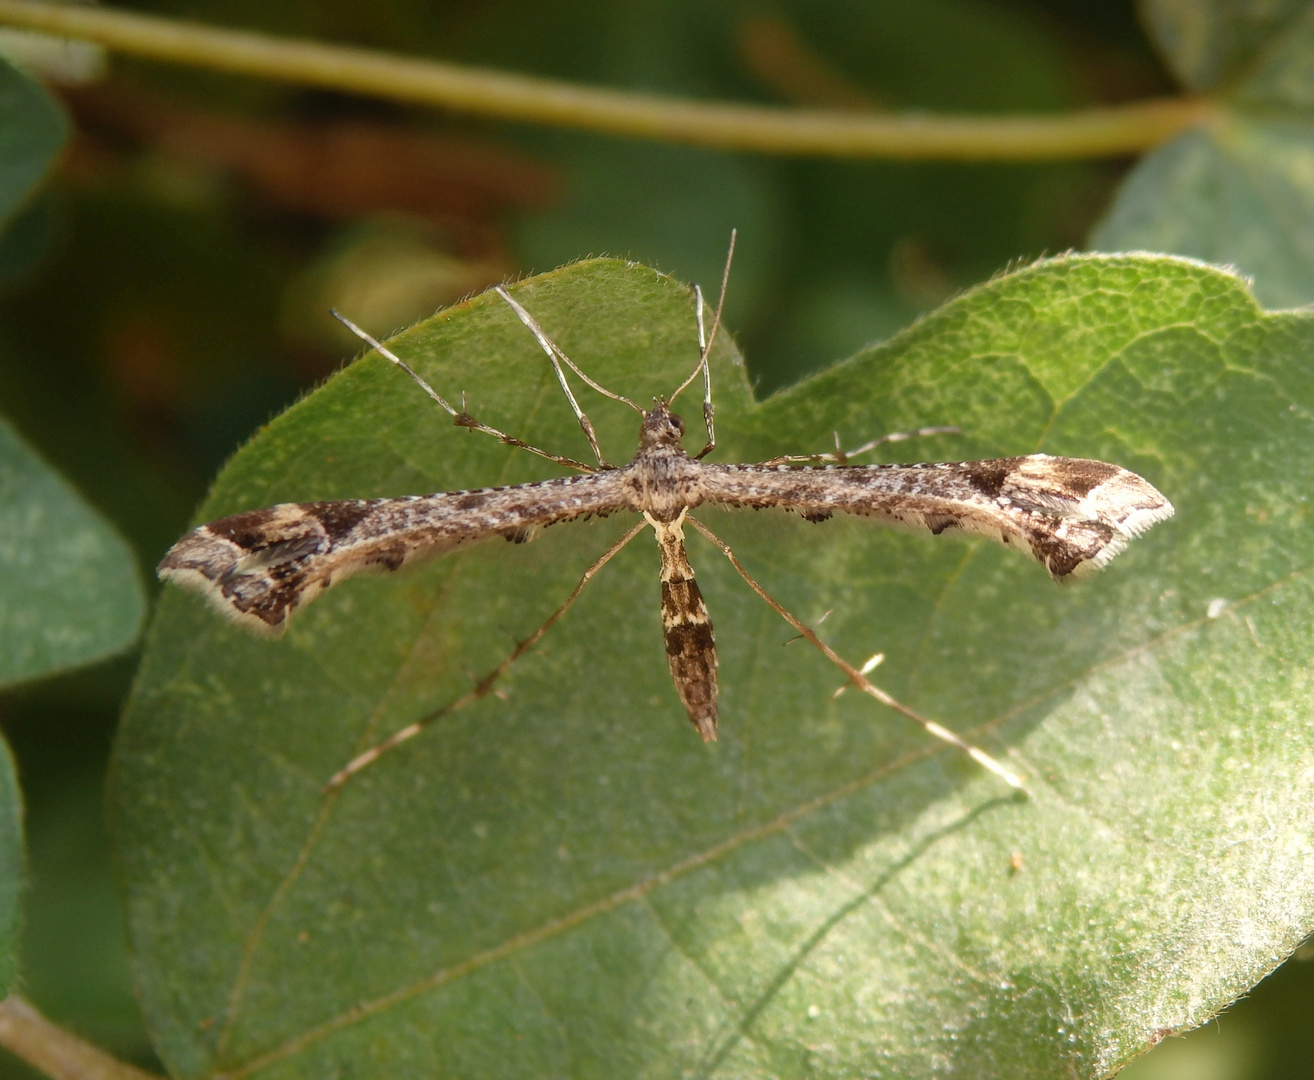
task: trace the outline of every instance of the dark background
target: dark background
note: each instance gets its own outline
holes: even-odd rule
[[[777,159],[486,122],[356,98],[114,58],[107,78],[59,90],[78,129],[52,183],[0,242],[0,410],[133,541],[145,574],[183,530],[217,468],[256,427],[355,354],[326,312],[335,303],[379,335],[493,283],[593,254],[626,255],[714,288],[731,226],[741,232],[727,315],[762,395],[894,331],[963,288],[1017,261],[1079,247],[1111,199],[1131,160],[1032,165],[936,165]],[[670,0],[462,0],[321,0],[160,2],[130,6],[176,17],[702,99],[992,113],[1111,103],[1175,92],[1127,1],[1064,0],[792,0],[771,4]],[[135,1003],[100,807],[109,745],[136,656],[0,696],[0,718],[15,750],[27,799],[30,870],[22,991],[55,1020],[144,1065],[154,1063]],[[1186,1039],[1171,1039],[1124,1076],[1213,1080],[1314,1076],[1314,966],[1294,959],[1217,1021]],[[0,1074],[30,1075],[5,1057]]]

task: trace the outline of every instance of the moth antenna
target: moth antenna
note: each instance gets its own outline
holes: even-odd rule
[[[695,285],[696,315],[699,343],[699,361],[691,373],[668,398],[668,403],[673,403],[677,396],[693,382],[701,369],[704,373],[705,385],[705,403],[710,403],[710,376],[707,359],[719,328],[737,239],[737,229],[732,229],[726,259],[724,266],[719,297],[710,333],[705,333],[704,324],[704,299],[700,286]]]
[[[708,342],[706,337],[704,316],[705,306],[704,297],[700,286],[695,284],[694,288],[695,296],[695,311],[699,348],[699,360],[689,375],[670,395],[668,399],[668,404],[673,404],[676,398],[691,384],[702,370],[706,380]]]
[[[726,259],[724,266],[718,302],[714,314],[712,326],[709,332],[706,344],[703,349],[704,360],[710,351],[722,321],[722,316],[735,249],[737,237],[737,229],[732,229]]]
[[[710,373],[709,354],[717,332],[720,326],[737,237],[737,229],[732,229],[722,277],[720,292],[710,333],[704,333],[704,302],[701,288],[695,284],[696,314],[699,342],[699,361],[688,377],[671,395],[668,403],[673,402],[678,395],[691,384],[701,370],[703,375],[704,387],[703,416],[708,436],[707,444],[695,456],[699,461],[715,449],[716,443]]]

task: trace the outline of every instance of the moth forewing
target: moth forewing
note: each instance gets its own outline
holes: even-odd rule
[[[896,465],[806,467],[735,465],[707,465],[703,478],[707,501],[718,505],[791,510],[816,523],[838,513],[870,518],[887,525],[924,530],[938,536],[953,529],[980,535],[1028,554],[1043,564],[1057,582],[1087,576],[1102,568],[1138,534],[1174,513],[1170,504],[1153,486],[1132,472],[1104,462],[1038,455],[967,462]]]
[[[449,552],[466,544],[498,536],[521,543],[544,525],[614,510],[621,495],[615,470],[520,485],[384,499],[282,504],[221,519],[193,530],[170,549],[158,567],[159,574],[197,592],[242,625],[267,634],[281,634],[291,615],[331,585],[359,573],[393,571]]]

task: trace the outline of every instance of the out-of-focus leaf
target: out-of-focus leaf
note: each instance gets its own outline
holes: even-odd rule
[[[1088,245],[1095,250],[1147,250],[1171,252],[1233,267],[1253,278],[1255,295],[1270,308],[1314,303],[1314,8],[1307,0],[1272,3],[1194,3],[1187,0],[1164,0],[1146,5],[1147,20],[1189,86],[1220,92],[1227,115],[1203,130],[1189,132],[1147,155],[1128,176],[1112,208],[1091,234]]]
[[[24,203],[57,156],[67,138],[68,125],[61,109],[39,84],[0,58],[0,227],[4,224]]]
[[[1224,130],[1188,133],[1148,156],[1127,179],[1113,208],[1092,234],[1089,246],[1100,251],[1125,249],[1172,252],[1235,267],[1254,278],[1255,294],[1270,308],[1294,307],[1314,301],[1314,136],[1314,118],[1235,121]]]
[[[144,611],[144,597],[133,552],[107,521],[26,445],[6,422],[0,421],[0,686],[40,677],[120,653],[137,639]]]
[[[1235,79],[1237,75],[1254,67],[1263,55],[1272,49],[1275,37],[1301,33],[1301,24],[1309,22],[1310,0],[1140,0],[1142,19],[1172,70],[1185,86],[1198,91],[1213,90]]]
[[[1086,223],[1056,237],[1052,227],[1035,232],[1031,225],[1064,204],[1080,166],[966,169],[956,164],[786,160],[548,130],[526,134],[535,152],[563,167],[561,205],[521,217],[513,231],[520,264],[543,271],[586,253],[637,259],[680,277],[710,283],[718,278],[730,227],[740,230],[728,316],[754,342],[749,361],[755,385],[776,388],[893,331],[1019,253],[1062,249],[1082,241]],[[772,8],[772,18],[822,67],[876,105],[979,112],[1057,109],[1074,102],[1074,84],[1064,51],[1042,25],[1015,8],[952,0],[923,0],[914,6],[894,0],[789,0]],[[770,74],[752,73],[742,45],[758,11],[688,0],[635,4],[572,0],[546,5],[527,0],[479,8],[434,47],[476,63],[598,84],[697,99],[763,100],[785,105]],[[900,281],[891,247],[924,247],[942,286],[932,298]],[[865,296],[824,305],[839,321],[823,328],[813,298],[854,293],[860,288]],[[1070,182],[1057,193],[1051,180],[1060,173]]]
[[[926,713],[967,731],[1031,776],[1027,800],[856,694],[831,699],[839,678],[752,595],[716,551],[691,536],[691,552],[719,634],[723,711],[720,743],[701,745],[682,715],[661,654],[655,554],[645,536],[615,559],[495,696],[447,717],[328,796],[323,782],[358,750],[460,695],[559,604],[586,566],[629,522],[613,520],[557,526],[529,549],[495,542],[442,559],[416,574],[346,582],[308,608],[283,641],[252,640],[188,594],[166,590],[119,739],[110,805],[142,1001],[161,1056],[181,1076],[607,1076],[1105,1076],[1168,1032],[1197,1025],[1269,972],[1314,925],[1314,734],[1307,660],[1314,643],[1310,514],[1314,316],[1263,313],[1234,276],[1168,257],[1071,257],[1012,272],[962,296],[895,339],[757,404],[724,342],[716,357],[719,460],[756,460],[925,424],[960,423],[968,435],[919,444],[916,457],[940,459],[1045,451],[1112,459],[1151,478],[1179,510],[1097,580],[1060,592],[1037,567],[998,547],[890,533],[850,519],[817,526],[772,515],[701,512],[778,597],[854,660],[882,648],[886,686]],[[374,356],[352,366],[262,431],[222,473],[202,518],[289,500],[389,495],[524,481],[552,467],[450,425],[406,378]],[[592,376],[640,401],[671,390],[694,362],[690,292],[640,266],[591,261],[521,284],[518,297]],[[396,337],[393,347],[485,421],[560,452],[584,454],[580,434],[533,339],[499,300],[487,294]],[[619,404],[590,404],[606,453],[622,461],[634,447],[636,416]]]
[[[1314,6],[1307,0],[1292,6],[1300,8],[1296,17],[1283,23],[1266,41],[1236,85],[1235,93],[1238,100],[1253,106],[1275,108],[1281,110],[1297,108],[1306,114],[1314,107],[1314,72],[1311,68],[1311,61],[1314,56]]]
[[[7,288],[33,271],[50,249],[55,230],[56,216],[50,198],[39,198],[19,212],[0,233],[0,289]]]

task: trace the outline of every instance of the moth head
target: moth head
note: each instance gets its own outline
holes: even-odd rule
[[[663,398],[655,398],[653,408],[644,412],[640,432],[640,447],[680,446],[685,430],[685,424],[679,416],[671,412],[667,401]]]

